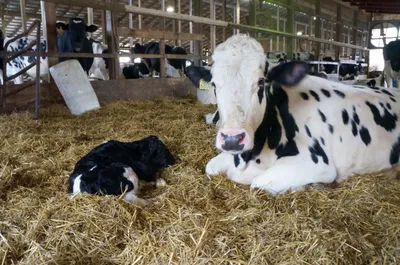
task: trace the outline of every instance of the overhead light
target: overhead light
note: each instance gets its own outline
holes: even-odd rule
[[[175,9],[171,6],[168,6],[166,10],[168,12],[173,12],[174,10]]]
[[[317,19],[316,16],[313,16],[313,20],[316,20]]]
[[[303,34],[300,30],[298,33],[297,31],[297,35],[300,36]]]

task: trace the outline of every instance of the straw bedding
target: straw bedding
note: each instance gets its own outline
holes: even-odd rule
[[[123,101],[103,105],[102,109],[77,117],[72,116],[64,105],[54,105],[41,111],[41,120],[33,121],[29,112],[0,117],[0,134],[2,138],[0,149],[0,264],[222,264],[398,264],[400,259],[400,181],[380,175],[357,176],[339,185],[332,185],[323,189],[309,188],[305,191],[273,197],[261,192],[250,191],[249,187],[235,184],[221,175],[210,179],[204,175],[205,164],[215,154],[214,145],[215,129],[203,123],[202,116],[215,108],[198,104],[191,98],[131,102]],[[141,197],[162,196],[162,200],[146,208],[141,208],[116,197],[81,195],[71,200],[66,192],[68,176],[77,160],[92,148],[108,139],[131,141],[143,138],[151,134],[158,135],[178,158],[178,163],[164,172],[168,186],[160,188],[146,188]]]

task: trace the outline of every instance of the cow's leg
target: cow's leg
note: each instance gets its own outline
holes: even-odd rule
[[[337,175],[335,168],[332,166],[324,164],[321,160],[316,164],[310,159],[304,159],[304,156],[293,156],[289,157],[285,157],[280,159],[271,167],[261,174],[253,178],[251,185],[251,189],[258,188],[266,191],[269,193],[274,195],[285,192],[289,190],[298,190],[309,184],[324,183],[332,183],[335,179]]]
[[[389,88],[393,88],[393,80],[391,76],[387,74],[386,77],[387,87]]]

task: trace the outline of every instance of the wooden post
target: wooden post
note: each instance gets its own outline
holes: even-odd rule
[[[42,37],[48,44],[48,39],[47,22],[46,15],[45,10],[46,10],[44,1],[40,1],[41,13],[41,17],[42,33]],[[48,72],[47,77],[47,81],[49,82],[51,81],[51,77],[50,72]],[[48,66],[49,64],[49,58],[44,59],[47,63]],[[46,51],[47,53],[49,48],[46,44]],[[57,58],[52,58],[55,59]]]
[[[165,78],[166,76],[166,70],[165,72],[166,65],[165,48],[165,39],[160,39],[159,44],[160,45],[159,48],[161,57],[160,60],[160,78]]]
[[[234,18],[235,16],[235,22],[236,24],[240,24],[240,0],[236,0],[236,5],[235,14]],[[235,29],[237,30],[234,30],[234,34],[238,34],[240,32],[239,29]]]
[[[1,4],[1,14],[2,28],[1,28],[4,35],[5,38],[6,36],[6,28],[5,13],[5,4]]]
[[[342,8],[341,4],[337,4],[337,12],[336,19],[337,23],[336,24],[336,37],[335,41],[340,42],[342,42],[343,36],[342,37],[343,32],[342,17],[341,19],[342,12]],[[341,49],[341,47],[337,46],[335,49],[335,56],[336,60],[339,60],[340,53]]]
[[[138,17],[138,25],[139,29],[142,29],[142,15],[139,14]],[[139,42],[142,46],[143,42],[143,38],[141,36],[139,39]],[[138,0],[138,7],[141,7],[141,0]]]
[[[56,3],[45,2],[43,6],[44,10],[41,11],[45,16],[45,21],[43,21],[43,27],[46,28],[47,40],[47,52],[58,52],[57,44],[57,40],[56,19]],[[50,87],[54,88],[49,91],[51,97],[54,99],[58,98],[60,95],[59,91],[53,86],[54,82],[53,78],[49,74],[49,82],[53,85]],[[53,66],[59,62],[58,58],[52,57],[47,58],[48,62],[48,66],[49,68]]]
[[[215,48],[216,44],[216,29],[214,25],[210,25],[210,48],[212,53],[214,53]],[[211,19],[215,19],[215,5],[214,0],[210,0],[210,17]]]
[[[288,4],[287,13],[287,26],[286,24],[287,31],[285,31],[291,34],[294,34],[294,12],[293,1],[291,0],[287,0],[287,6]],[[288,37],[287,40],[287,51],[288,59],[293,59],[294,43],[294,38],[292,37]]]
[[[20,0],[20,8],[21,20],[21,24],[23,31],[26,31],[27,27],[27,18],[25,10],[25,0]]]
[[[353,24],[352,39],[353,45],[357,45],[357,35],[358,19],[359,13],[356,11],[354,11]],[[357,51],[356,49],[352,49],[352,56],[354,61],[356,59],[356,55]],[[359,54],[359,58],[361,61],[361,54]]]
[[[87,11],[87,25],[91,25],[94,24],[93,12],[93,8],[89,8],[88,6]],[[89,33],[89,37],[93,38],[91,37],[93,37],[93,33]]]
[[[105,45],[107,43],[106,34],[107,36],[106,31],[106,22],[105,11],[103,11],[101,12],[102,16],[101,22],[102,32],[102,41]]]
[[[281,7],[277,6],[277,26],[276,30],[279,31],[280,31],[280,8]],[[277,35],[276,40],[276,50],[279,51],[280,51],[280,39],[279,35]]]
[[[128,28],[133,29],[133,13],[129,13],[129,18],[128,16],[129,22]],[[132,50],[133,46],[133,37],[129,37],[129,47],[130,51]],[[132,6],[132,0],[129,0],[129,5]],[[133,61],[133,58],[130,58],[130,61]]]
[[[193,0],[189,0],[189,15],[192,16],[193,14]],[[190,54],[193,54],[194,52],[194,43],[191,39],[190,44]],[[192,34],[193,34],[193,22],[190,21],[189,24],[189,33]]]
[[[316,17],[315,24],[315,38],[321,38],[321,17],[320,19],[321,11],[321,5],[320,0],[316,0],[315,3],[315,13]],[[316,43],[316,48],[315,55],[317,60],[319,59],[321,48],[321,43],[319,42]]]
[[[199,56],[201,58],[199,59],[194,60],[194,65],[197,66],[201,66],[202,64],[201,55],[202,57],[202,45],[201,41],[194,41],[193,45],[194,53],[195,56]],[[202,7],[201,3],[203,2],[200,0],[193,0],[194,2],[194,12],[193,10],[194,16],[201,16]],[[194,23],[193,28],[194,33],[198,34],[202,34],[202,24],[196,23]]]
[[[177,0],[178,14],[181,14],[181,0]],[[182,31],[182,24],[181,20],[178,20],[178,32],[181,33]],[[182,42],[180,38],[178,41],[178,46],[181,46],[182,44]]]
[[[110,80],[113,80],[118,79],[119,75],[119,60],[118,56],[119,44],[118,46],[119,39],[117,35],[117,28],[116,26],[117,22],[115,12],[107,10],[105,11],[106,33],[106,39],[109,52],[110,53],[115,57],[109,60],[109,72]],[[106,3],[110,3],[114,0],[106,0]]]
[[[222,20],[225,21],[226,21],[226,1],[228,0],[223,0],[222,3]],[[222,41],[225,41],[226,39],[226,27],[223,27],[222,30]]]

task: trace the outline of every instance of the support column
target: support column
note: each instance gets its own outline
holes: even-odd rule
[[[27,18],[25,10],[26,5],[25,4],[25,0],[20,0],[20,5],[21,21],[23,31],[26,31],[27,27]]]
[[[343,38],[343,26],[341,17],[342,13],[342,8],[341,4],[337,4],[337,10],[336,21],[337,19],[336,28],[336,37],[335,41],[340,42],[342,42]],[[340,53],[341,49],[341,47],[337,46],[335,48],[335,56],[336,60],[339,60]]]
[[[193,0],[189,0],[189,15],[192,16],[193,14]],[[194,54],[194,43],[191,39],[190,42],[190,54]],[[192,34],[193,32],[193,22],[190,21],[189,24],[189,33]]]
[[[141,29],[142,29],[142,15],[139,14],[138,17],[138,28]],[[139,42],[142,46],[143,42],[143,38],[141,36],[139,39]],[[141,0],[138,0],[138,7],[141,7]]]
[[[202,42],[200,41],[193,41],[193,51],[195,56],[199,56],[200,58],[201,59],[194,60],[194,65],[197,66],[201,66],[202,64],[201,55],[202,57]],[[193,15],[196,16],[201,16],[202,6],[202,1],[200,0],[193,0]],[[202,25],[198,23],[194,23],[193,26],[193,33],[200,34],[202,34]]]
[[[316,17],[315,24],[315,38],[321,38],[321,20],[320,16],[321,12],[321,7],[320,0],[316,0],[315,3],[315,13]],[[317,61],[319,58],[321,47],[321,43],[317,42],[316,43],[316,49],[315,54]]]
[[[91,25],[94,24],[93,12],[93,8],[89,8],[88,6],[87,11],[87,25]],[[93,38],[91,37],[93,37],[93,33],[89,33],[89,37]]]
[[[182,21],[180,20],[178,20],[178,33],[181,33],[182,31]],[[177,0],[178,14],[181,14],[181,0]],[[182,42],[180,38],[178,41],[178,46],[182,46]]]
[[[45,26],[47,33],[47,51],[52,53],[53,52],[57,52],[57,41],[56,18],[56,3],[45,2],[43,5],[44,10],[41,10],[42,14],[44,13],[45,19],[44,24],[45,22]],[[52,89],[49,90],[50,97],[55,100],[55,99],[59,98],[60,94],[58,90],[54,85],[53,87],[54,81],[50,74],[49,79]],[[48,57],[48,66],[49,68],[53,66],[59,62],[58,58],[54,57]]]
[[[353,24],[352,39],[353,43],[351,44],[356,45],[357,45],[357,35],[358,19],[359,15],[358,11],[354,11]],[[352,49],[352,56],[353,60],[355,60],[357,51],[356,49]],[[361,54],[359,54],[359,57],[361,61]],[[361,46],[361,41],[360,44]]]
[[[287,0],[287,7],[288,5],[287,12],[287,22],[286,29],[287,27],[287,32],[291,34],[294,34],[294,17],[293,0]],[[294,43],[294,38],[292,37],[287,37],[287,47],[286,52],[287,50],[288,59],[293,59]]]
[[[236,20],[235,23],[240,24],[240,0],[236,0],[236,5],[235,16]],[[238,34],[240,32],[239,29],[236,29],[234,32],[234,34]]]
[[[210,25],[210,48],[212,53],[214,53],[215,48],[216,44],[216,28],[214,25]],[[214,0],[210,0],[210,19],[214,19],[215,21],[215,5]]]
[[[108,49],[110,54],[114,54],[115,58],[110,58],[109,61],[109,72],[110,80],[114,80],[118,79],[119,75],[119,56],[118,58],[119,44],[118,46],[119,39],[117,33],[117,27],[116,29],[117,21],[115,12],[107,10],[106,10],[102,12],[106,13],[105,14],[106,30],[106,38]],[[111,4],[113,0],[106,0],[106,4],[107,3]]]
[[[128,17],[129,21],[128,24],[129,29],[133,29],[133,13],[129,13]],[[131,51],[133,47],[133,42],[134,40],[132,36],[130,36],[129,39],[129,50]],[[128,1],[129,6],[133,6],[133,0],[129,0],[129,3]],[[130,58],[130,60],[132,63],[134,59],[132,58]]]
[[[225,21],[226,21],[226,0],[223,0],[222,3],[222,20]],[[222,30],[222,41],[225,41],[226,39],[226,27],[223,27]]]

